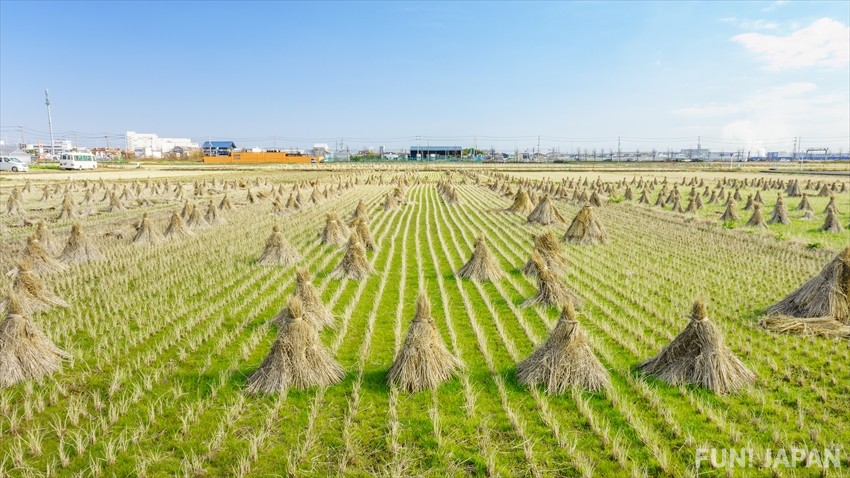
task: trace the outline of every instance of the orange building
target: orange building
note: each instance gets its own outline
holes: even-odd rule
[[[258,152],[242,151],[231,151],[229,155],[204,156],[203,163],[222,164],[240,164],[263,163],[300,163],[304,164],[317,163],[321,163],[324,158],[310,155],[277,151],[262,151]]]

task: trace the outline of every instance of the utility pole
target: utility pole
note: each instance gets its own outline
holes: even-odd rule
[[[45,89],[45,104],[47,108],[48,117],[49,131],[51,143],[51,157],[55,156],[55,146],[51,114],[49,96],[48,91],[49,90]]]
[[[537,149],[537,155],[539,156],[541,154],[540,145],[540,137],[538,134]]]
[[[20,144],[23,145],[24,143],[23,126],[18,126],[20,134],[21,139]]]
[[[697,160],[700,160],[701,158],[701,136],[698,136],[697,158]]]
[[[621,157],[621,138],[622,137],[618,136],[618,146],[617,161],[620,161]]]
[[[106,148],[107,152],[109,149],[109,143],[108,136],[106,133],[104,136],[105,140]]]

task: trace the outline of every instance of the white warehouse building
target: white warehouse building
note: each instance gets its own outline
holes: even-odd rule
[[[143,156],[161,157],[162,154],[169,153],[177,147],[184,149],[198,149],[198,145],[192,142],[190,138],[176,138],[160,137],[156,134],[138,133],[129,130],[125,135],[128,150],[132,151],[141,152]]]

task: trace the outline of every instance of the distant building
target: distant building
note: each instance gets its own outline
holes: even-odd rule
[[[198,145],[192,142],[190,138],[176,138],[160,137],[156,134],[138,133],[129,130],[125,135],[128,150],[136,152],[138,156],[151,157],[162,157],[163,154],[170,153],[175,147],[180,147],[184,150],[198,149]]]
[[[6,157],[10,157],[18,159],[22,161],[27,164],[31,164],[33,159],[32,155],[23,150],[16,145],[5,145],[0,142],[0,156]]]
[[[434,160],[452,158],[460,158],[462,153],[462,146],[411,146],[408,158],[415,160]]]
[[[231,141],[205,141],[202,146],[204,156],[210,157],[217,156],[230,156],[231,152],[236,149],[235,143]]]

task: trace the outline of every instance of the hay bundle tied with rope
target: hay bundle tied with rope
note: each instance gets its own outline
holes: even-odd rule
[[[762,321],[762,325],[769,330],[780,332],[802,332],[808,334],[831,336],[847,336],[846,331],[840,326],[850,326],[850,247],[847,247],[823,268],[819,274],[788,295],[779,302],[768,308],[766,312],[768,317]]]
[[[749,227],[754,227],[762,229],[768,228],[762,215],[761,210],[761,204],[757,203],[753,203],[753,213],[750,218],[745,225]]]
[[[163,235],[166,238],[180,238],[189,237],[194,235],[186,226],[182,218],[175,209],[172,213],[170,221]]]
[[[346,278],[356,280],[364,279],[375,271],[369,262],[366,255],[366,251],[357,233],[352,232],[341,261],[331,274],[334,278]]]
[[[301,254],[284,238],[279,225],[275,225],[271,234],[266,241],[265,247],[257,262],[262,265],[273,265],[288,266],[296,263],[302,259]]]
[[[825,231],[831,233],[840,233],[844,231],[843,227],[838,219],[836,209],[832,208],[828,208],[826,213],[826,217],[823,225],[821,226],[820,230]]]
[[[546,341],[535,349],[533,353],[517,365],[516,373],[519,382],[531,386],[543,385],[549,394],[562,394],[574,388],[595,392],[610,386],[610,378],[608,372],[592,351],[586,335],[576,318],[575,310],[571,302],[566,302],[563,306],[559,320]]]
[[[209,225],[201,213],[199,208],[195,205],[190,203],[189,206],[191,209],[186,224],[189,229],[200,229],[209,227]]]
[[[376,245],[374,239],[368,226],[367,221],[362,218],[358,218],[353,225],[353,227],[359,238],[364,248],[368,251],[373,251],[376,249]]]
[[[45,222],[39,219],[37,222],[37,227],[35,233],[35,235],[44,249],[51,255],[55,255],[59,252],[56,239],[47,227]]]
[[[53,273],[62,272],[66,270],[67,266],[52,257],[50,253],[43,247],[35,235],[32,235],[27,238],[27,243],[22,253],[21,257],[31,265],[35,273],[42,276]]]
[[[36,273],[32,269],[32,263],[28,260],[19,260],[14,268],[7,275],[11,277],[12,287],[13,291],[21,302],[23,309],[27,315],[40,311],[47,310],[53,307],[69,307],[70,305],[47,288]]]
[[[70,359],[70,355],[57,347],[29,317],[21,301],[14,292],[10,292],[5,302],[6,306],[6,317],[0,325],[0,388],[8,387],[27,380],[39,380],[52,373],[60,370],[63,362]]]
[[[528,216],[526,221],[529,223],[534,223],[542,225],[547,225],[555,223],[565,223],[566,221],[560,213],[555,207],[552,201],[548,195],[544,195],[539,202]]]
[[[468,262],[457,271],[457,275],[462,278],[470,279],[476,281],[496,281],[500,279],[502,275],[502,271],[497,261],[490,251],[483,234],[480,234],[476,240],[472,255]]]
[[[219,214],[218,209],[212,200],[210,200],[205,217],[206,222],[211,225],[221,225],[227,222],[221,214]]]
[[[330,244],[341,245],[345,244],[350,234],[350,232],[346,226],[342,222],[335,211],[332,211],[326,215],[326,223],[320,235],[321,244]]]
[[[560,277],[547,267],[542,256],[538,253],[532,253],[532,261],[537,271],[538,292],[532,297],[528,299],[520,305],[524,308],[535,305],[560,307],[568,301],[580,306],[582,301],[578,296],[569,289]]]
[[[533,210],[534,206],[529,197],[528,193],[524,190],[521,187],[516,194],[512,204],[505,211],[523,215],[528,215]]]
[[[563,238],[566,242],[577,244],[587,244],[606,243],[608,240],[608,234],[604,227],[595,215],[591,206],[585,205],[577,214],[568,228]]]
[[[771,218],[768,220],[768,224],[781,224],[786,225],[791,224],[790,218],[788,216],[788,212],[787,207],[781,194],[777,197],[777,201],[773,209]]]
[[[251,394],[276,393],[284,391],[290,388],[304,389],[316,386],[327,386],[340,382],[345,373],[332,354],[321,342],[317,330],[303,315],[303,308],[300,299],[293,297],[290,301],[288,308],[292,316],[281,324],[280,329],[269,353],[258,368],[248,379],[247,392]]]
[[[155,227],[149,218],[147,212],[145,212],[140,223],[138,224],[136,233],[132,242],[137,245],[143,245],[156,244],[162,241],[163,238],[161,234]]]
[[[321,330],[325,327],[334,327],[334,317],[330,310],[324,305],[308,271],[303,268],[296,269],[296,284],[294,292],[294,296],[301,301],[304,317],[314,325],[317,330]],[[287,305],[271,322],[278,326],[282,325],[284,321],[293,317],[292,313]]]
[[[706,388],[720,395],[734,392],[755,381],[756,376],[727,347],[721,331],[708,319],[706,305],[698,300],[693,304],[689,325],[657,355],[639,364],[641,370],[673,385],[692,384]]]
[[[417,300],[415,315],[408,331],[404,342],[387,374],[387,378],[389,382],[396,385],[402,390],[410,392],[432,389],[449,380],[459,371],[462,366],[461,362],[448,350],[440,336],[430,311],[430,303],[424,292],[420,292]]]
[[[72,264],[103,260],[105,258],[98,248],[92,244],[91,240],[82,231],[79,223],[74,223],[71,228],[71,232],[67,242],[61,254],[59,255],[58,260],[65,264]]]
[[[566,262],[564,258],[562,245],[552,231],[547,231],[536,236],[534,240],[534,248],[532,256],[535,252],[540,255],[545,265],[556,274],[561,275],[566,271]],[[523,274],[531,276],[537,276],[538,270],[533,259],[531,257],[521,270]]]

